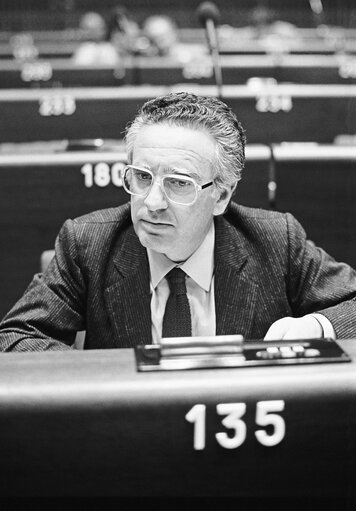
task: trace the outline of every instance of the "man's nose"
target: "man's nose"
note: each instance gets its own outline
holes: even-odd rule
[[[160,183],[155,181],[152,186],[149,192],[144,201],[145,205],[149,210],[154,211],[161,209],[166,209],[168,206],[168,202],[164,192]]]

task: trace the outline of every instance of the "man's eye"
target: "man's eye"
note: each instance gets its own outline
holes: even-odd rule
[[[190,181],[179,179],[170,179],[170,184],[178,188],[188,188],[188,187],[192,186],[192,183]]]
[[[136,172],[136,177],[137,179],[142,181],[146,180],[150,180],[151,179],[151,175],[149,173],[143,172]]]

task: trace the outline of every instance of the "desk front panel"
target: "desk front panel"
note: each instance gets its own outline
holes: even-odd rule
[[[5,354],[0,358],[0,469],[1,482],[0,495],[71,496],[160,496],[317,497],[342,499],[355,497],[356,443],[356,379],[355,362],[331,364],[137,373],[133,350],[88,351]],[[355,357],[355,340],[339,341]],[[235,421],[223,422],[231,412],[236,412]]]
[[[0,72],[0,88],[41,88],[61,86],[66,87],[107,87],[125,85],[171,85],[183,83],[215,84],[213,65],[210,55],[192,59],[185,63],[162,57],[134,57],[117,69],[99,64],[92,66],[77,66],[69,59],[54,59],[20,63],[12,59],[2,61]],[[243,84],[252,78],[272,78],[281,83],[326,83],[335,84],[356,83],[356,57],[346,56],[342,57],[313,55],[300,56],[296,55],[284,55],[276,58],[270,55],[221,56],[220,62],[224,84]]]
[[[185,87],[149,87],[94,88],[80,89],[4,90],[0,91],[0,106],[2,114],[0,121],[0,142],[17,142],[41,140],[91,138],[119,138],[128,123],[136,114],[139,108],[146,100],[174,91],[185,90]],[[313,141],[321,143],[332,143],[335,137],[341,134],[354,134],[356,129],[356,85],[310,86],[279,86],[269,89],[265,87],[259,88],[253,93],[249,87],[236,85],[224,87],[224,99],[237,115],[246,130],[249,143],[275,143],[283,141]],[[198,94],[211,95],[216,94],[216,88],[208,86],[197,86],[186,89]]]
[[[350,263],[356,270],[356,159],[348,161],[277,161],[276,166],[277,185],[276,198],[276,208],[280,211],[289,211],[299,220],[306,230],[308,238],[323,248],[337,260]]]
[[[356,77],[356,58],[349,56],[342,59],[332,55],[283,55],[279,56],[267,55],[221,55],[220,60],[223,84],[244,84],[252,78],[271,78],[276,80],[280,83],[306,84],[310,83],[319,84],[336,84],[355,83]],[[131,76],[137,85],[153,84],[170,85],[176,83],[198,83],[203,85],[215,83],[213,67],[210,57],[203,57],[190,60],[184,64],[175,63],[165,58],[137,58],[132,61],[134,67],[128,69],[128,76]]]
[[[0,231],[1,235],[0,268],[1,295],[0,316],[4,315],[21,295],[36,272],[40,271],[40,256],[42,251],[54,248],[55,239],[62,224],[68,218],[73,218],[101,208],[115,207],[129,200],[128,194],[123,190],[119,173],[126,159],[126,154],[94,156],[89,153],[79,161],[73,156],[72,162],[60,163],[61,157],[57,157],[57,163],[45,163],[47,154],[42,157],[42,164],[30,163],[32,155],[28,155],[28,162],[20,166],[6,166],[0,164]]]

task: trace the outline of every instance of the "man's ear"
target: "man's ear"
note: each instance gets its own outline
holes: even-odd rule
[[[220,215],[224,213],[231,199],[233,193],[236,187],[236,185],[231,185],[230,187],[226,187],[223,189],[217,189],[216,187],[216,192],[218,195],[214,209],[214,214],[215,216]]]

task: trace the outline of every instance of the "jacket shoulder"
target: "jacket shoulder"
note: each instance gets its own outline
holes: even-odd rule
[[[132,226],[130,211],[130,204],[128,203],[116,208],[110,208],[94,211],[84,215],[71,219],[67,219],[62,226],[58,235],[57,240],[71,252],[73,246],[77,246],[80,251],[90,250],[98,251],[100,247],[109,246]]]
[[[234,223],[245,222],[253,224],[270,224],[271,226],[284,225],[290,223],[301,226],[297,219],[289,212],[282,212],[258,208],[254,208],[240,205],[234,202],[231,202],[224,216],[229,222]]]
[[[75,218],[73,221],[76,224],[104,224],[108,223],[125,224],[130,218],[130,203],[126,203],[116,208],[110,208],[93,211],[84,215]]]
[[[245,234],[246,238],[258,238],[268,240],[274,242],[278,239],[285,239],[291,236],[295,236],[305,238],[306,234],[303,227],[293,215],[287,212],[281,212],[243,206],[236,203],[232,202],[224,215],[224,219],[234,228]]]
[[[254,208],[240,205],[232,201],[225,215],[228,220],[233,221],[244,220],[248,221],[249,220],[253,221],[270,220],[286,222],[286,213],[258,208]]]

